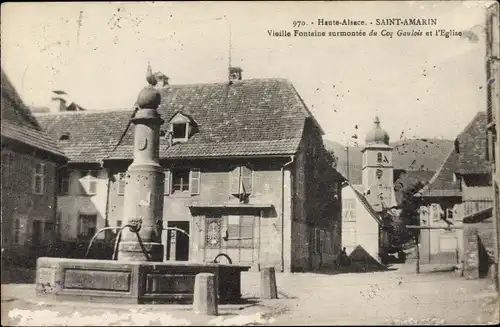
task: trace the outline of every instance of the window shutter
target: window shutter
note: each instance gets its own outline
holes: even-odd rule
[[[170,193],[170,170],[165,170],[164,173],[164,195],[169,195]]]
[[[247,167],[243,166],[242,168],[241,166],[241,181],[242,187],[243,187],[246,194],[251,194],[252,192],[252,170]],[[243,194],[243,189],[239,191]]]
[[[229,176],[230,178],[230,194],[239,194],[240,192],[240,167],[238,167],[231,171],[230,172]]]
[[[119,176],[118,184],[118,188],[117,192],[119,195],[123,195],[125,193],[126,179],[126,174],[124,173],[120,173]]]
[[[196,168],[197,169],[192,169],[190,175],[190,190],[191,194],[199,194],[200,192],[200,182],[201,176],[200,169]]]
[[[93,180],[90,180],[89,183],[89,194],[96,194],[97,192],[97,181]]]

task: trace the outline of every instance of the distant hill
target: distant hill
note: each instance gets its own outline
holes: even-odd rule
[[[410,139],[391,143],[393,147],[393,160],[395,169],[403,169],[411,171],[437,171],[453,147],[453,141],[440,139]],[[349,175],[352,184],[361,184],[362,152],[361,154],[362,146],[357,147],[349,147]],[[337,170],[347,177],[347,153],[344,146],[334,141],[324,140],[325,147],[333,152],[339,158]]]

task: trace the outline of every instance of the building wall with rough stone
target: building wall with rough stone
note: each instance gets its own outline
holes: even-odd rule
[[[333,266],[334,262],[341,248],[341,197],[340,186],[342,181],[340,176],[331,165],[330,158],[324,147],[320,132],[312,123],[306,121],[305,132],[295,160],[295,169],[292,180],[294,184],[294,197],[292,231],[292,271],[299,271],[316,270]]]
[[[494,240],[493,219],[488,219],[481,222],[475,223],[468,223],[464,224],[464,277],[471,279],[484,278],[489,276],[493,272],[491,271],[494,255]]]
[[[14,150],[10,148],[4,143],[2,150],[2,188],[1,192],[2,208],[2,256],[8,258],[14,258],[30,255],[41,245],[47,245],[54,239],[56,227],[56,164],[31,150],[18,147]],[[41,182],[35,191],[35,178]],[[40,170],[36,168],[40,163],[44,167]],[[21,152],[17,150],[27,150]]]

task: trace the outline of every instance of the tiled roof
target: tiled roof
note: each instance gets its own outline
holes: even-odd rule
[[[303,131],[306,118],[314,119],[291,83],[282,79],[255,79],[241,81],[230,86],[226,83],[183,85],[174,85],[161,90],[162,102],[158,110],[165,121],[178,112],[193,118],[197,124],[197,131],[187,142],[175,144],[169,148],[166,138],[162,138],[160,145],[160,157],[165,158],[176,158],[265,155],[286,155],[296,153]],[[41,114],[36,116],[44,128],[54,137],[58,139],[64,133],[70,133],[69,139],[59,141],[59,145],[73,162],[97,162],[108,159],[132,159],[133,128],[129,129],[119,146],[113,151],[128,123],[133,110],[117,111],[95,112],[89,111],[53,114]],[[168,121],[161,128],[166,131]]]
[[[3,70],[2,68],[1,73],[1,111],[2,115],[1,124],[1,133],[2,137],[8,138],[56,155],[60,157],[64,157],[63,153],[57,146],[55,141],[47,135],[29,109],[24,103]]]
[[[454,173],[465,175],[472,174],[484,174],[488,173],[488,164],[485,159],[486,145],[485,139],[486,135],[486,113],[479,111],[473,119],[457,137],[458,145],[458,154],[455,148],[453,148],[446,159],[427,185],[418,194],[425,197],[454,196],[461,196],[460,186],[454,179]]]
[[[490,174],[490,169],[489,164],[486,160],[487,145],[486,141],[487,131],[487,117],[485,112],[479,112],[465,131],[459,136],[459,145],[460,149],[458,167],[458,173],[463,175],[472,174]]]
[[[230,156],[248,156],[271,155],[281,155],[285,153],[295,153],[300,143],[301,138],[294,139],[246,142],[225,142],[205,144],[185,144],[179,143],[169,147],[166,145],[160,145],[160,158],[204,158]],[[109,156],[110,159],[129,159],[133,146],[121,146]]]
[[[394,183],[395,195],[397,204],[401,204],[403,197],[403,192],[408,189],[408,191],[416,186],[416,184],[420,182],[425,184],[429,182],[435,173],[431,171],[413,171],[405,171],[401,173],[401,174]]]

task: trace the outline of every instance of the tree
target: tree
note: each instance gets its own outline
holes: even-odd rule
[[[419,225],[419,214],[420,202],[418,198],[414,196],[425,184],[419,181],[411,185],[404,187],[403,185],[402,194],[402,201],[398,206],[387,208],[382,214],[384,222],[386,222],[388,231],[390,235],[390,246],[398,248],[412,240],[419,232],[418,230],[411,230],[406,227],[408,225]]]

